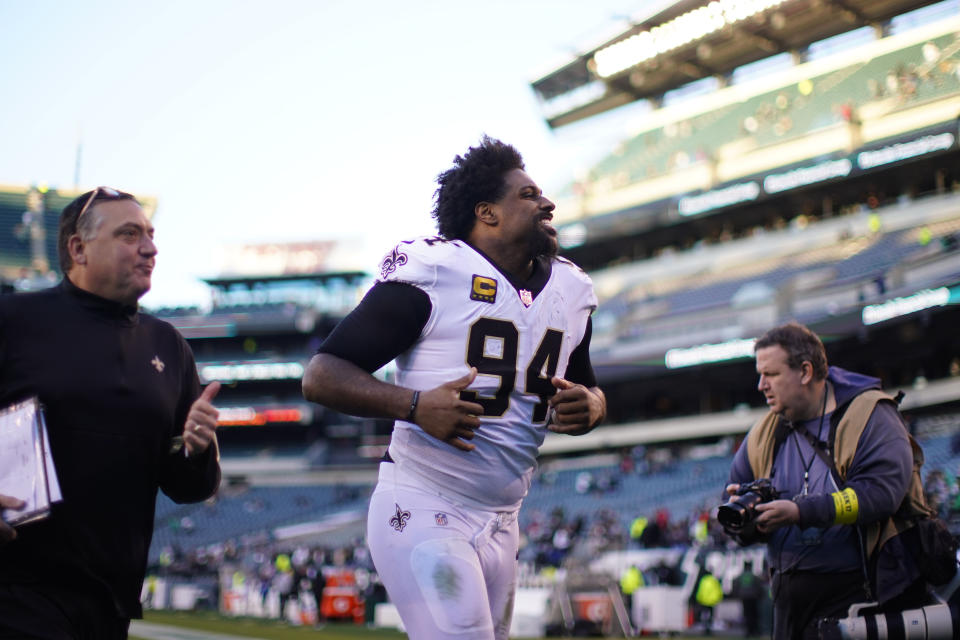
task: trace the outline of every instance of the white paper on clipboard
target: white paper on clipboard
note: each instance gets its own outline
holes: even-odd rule
[[[50,451],[49,442],[44,414],[41,407],[39,413],[40,431],[43,444],[44,462],[45,466],[49,499],[51,503],[59,502],[63,500],[58,480],[58,478]]]
[[[0,515],[8,523],[14,526],[45,517],[49,514],[51,504],[62,499],[60,490],[49,449],[47,434],[40,403],[35,397],[0,409],[0,494],[20,499],[26,503],[22,510],[4,509]]]

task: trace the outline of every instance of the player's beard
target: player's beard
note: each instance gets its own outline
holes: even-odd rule
[[[555,230],[552,234],[537,221],[529,238],[530,255],[535,258],[541,256],[549,258],[555,257],[558,252],[558,243]]]

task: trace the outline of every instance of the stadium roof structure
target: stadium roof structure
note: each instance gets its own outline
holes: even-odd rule
[[[702,78],[726,75],[738,67],[781,53],[799,51],[814,42],[868,25],[880,27],[888,20],[911,10],[934,4],[934,0],[700,0],[681,0],[651,15],[633,16],[630,27],[614,37],[589,47],[572,60],[531,83],[540,100],[547,123],[554,128],[587,118],[641,99],[657,99],[666,92]]]

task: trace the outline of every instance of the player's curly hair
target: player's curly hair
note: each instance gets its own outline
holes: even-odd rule
[[[432,215],[436,219],[439,234],[448,239],[465,239],[472,231],[475,220],[475,206],[481,202],[495,202],[504,196],[506,188],[505,176],[510,170],[525,169],[521,154],[512,146],[484,134],[478,146],[470,147],[465,154],[454,158],[454,166],[438,175],[437,182],[439,186],[434,194],[435,204]]]

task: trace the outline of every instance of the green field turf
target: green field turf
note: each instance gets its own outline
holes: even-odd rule
[[[303,640],[307,639],[338,640],[389,639],[395,640],[406,638],[405,634],[394,631],[369,629],[365,627],[344,623],[329,624],[321,628],[294,627],[282,622],[247,618],[228,618],[212,612],[145,611],[145,622],[176,626],[197,630],[270,640]],[[715,640],[723,634],[717,634],[713,636],[679,636],[686,640]],[[131,635],[129,640],[148,640]]]
[[[325,640],[400,639],[407,636],[396,631],[375,630],[346,623],[333,623],[320,628],[294,627],[283,622],[250,618],[228,618],[213,612],[193,612],[148,610],[144,612],[144,620],[151,623],[165,624],[198,630],[271,640],[300,640],[321,638]],[[130,640],[146,640],[131,635]]]

